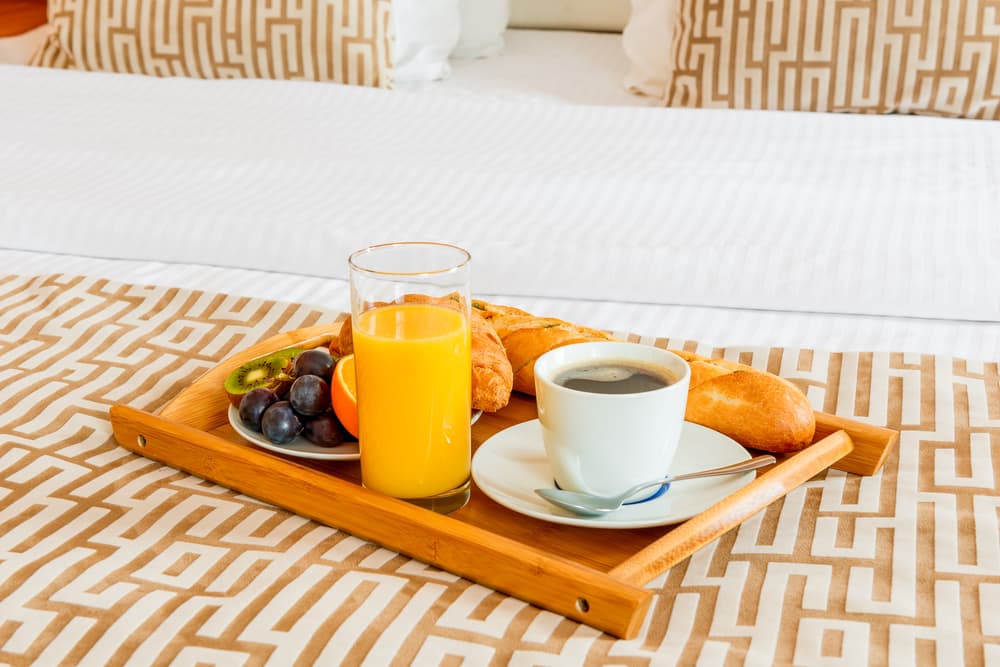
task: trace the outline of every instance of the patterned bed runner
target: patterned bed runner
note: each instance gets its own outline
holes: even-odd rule
[[[832,470],[819,476],[649,584],[657,594],[639,638],[625,642],[355,538],[133,455],[114,444],[106,411],[115,403],[155,410],[217,361],[273,333],[334,319],[336,314],[302,306],[175,289],[132,286],[92,278],[0,276],[0,374],[4,389],[0,412],[0,664],[460,664],[695,664],[1000,664],[1000,425],[999,365],[923,355],[826,353],[807,350],[698,348],[700,352],[746,361],[796,380],[818,409],[902,430],[900,446],[881,474],[866,479]]]

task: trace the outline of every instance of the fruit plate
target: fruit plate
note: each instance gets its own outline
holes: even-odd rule
[[[249,360],[292,345],[307,348],[327,344],[340,328],[335,324],[285,332],[262,342],[220,363],[181,392],[156,415],[119,404],[109,411],[116,440],[128,450],[387,547],[619,637],[632,638],[638,633],[653,596],[645,584],[829,466],[860,474],[874,474],[897,442],[899,433],[817,412],[817,431],[814,445],[784,459],[706,510],[679,525],[616,530],[611,540],[607,530],[551,523],[519,514],[496,503],[474,486],[469,504],[446,517],[361,487],[359,462],[311,460],[250,446],[230,424],[227,415],[230,403],[221,385],[231,370]],[[502,430],[537,417],[533,397],[516,394],[501,412],[484,414],[473,427],[473,448]]]
[[[227,418],[232,428],[247,441],[275,453],[302,458],[320,460],[358,460],[360,456],[358,442],[347,442],[335,447],[323,447],[315,444],[300,435],[287,444],[275,444],[268,440],[262,433],[254,431],[243,423],[240,418],[238,409],[234,406],[230,405],[227,411]]]
[[[358,442],[345,442],[335,447],[324,447],[311,442],[301,435],[286,444],[275,444],[268,440],[262,433],[254,431],[243,423],[240,418],[238,409],[234,406],[230,405],[227,411],[227,418],[232,428],[247,441],[255,445],[279,454],[301,458],[320,460],[345,461],[361,459]],[[472,411],[470,422],[474,425],[483,414],[481,410]]]

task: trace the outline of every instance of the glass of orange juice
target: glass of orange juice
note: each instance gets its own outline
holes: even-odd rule
[[[408,242],[371,246],[350,255],[352,326],[355,359],[362,482],[365,487],[442,513],[462,508],[469,498],[471,450],[471,341],[469,275],[470,253],[456,246],[426,242]]]

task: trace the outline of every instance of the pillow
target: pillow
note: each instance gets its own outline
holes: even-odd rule
[[[49,0],[50,35],[31,61],[37,65],[77,69],[204,78],[254,78],[301,79],[387,87],[391,84],[390,34],[391,6],[389,0],[286,0],[259,4],[254,0],[233,3],[227,0]]]
[[[633,93],[662,98],[665,92],[667,76],[670,66],[670,56],[673,28],[673,23],[677,0],[632,0],[631,16],[623,31],[623,48],[630,64],[625,80],[625,87]]]
[[[832,0],[804,3],[799,0],[750,0],[719,2],[715,0],[680,0],[674,13],[673,66],[667,70],[665,102],[674,106],[886,113],[895,112],[1000,119],[1000,9],[997,2],[969,2],[965,0]]]
[[[458,44],[461,28],[459,8],[459,0],[394,0],[393,5],[395,42],[393,52],[394,80],[401,83],[429,81],[445,78],[450,72],[448,57]]]
[[[457,58],[483,58],[499,54],[504,47],[503,34],[508,24],[509,6],[508,0],[459,0],[461,31],[458,43],[451,55]]]
[[[629,16],[629,0],[510,0],[510,26],[515,28],[556,29],[615,32],[622,32]]]

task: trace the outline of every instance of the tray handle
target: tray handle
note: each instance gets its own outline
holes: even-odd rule
[[[730,530],[851,452],[855,445],[845,431],[837,431],[781,462],[738,491],[728,496],[707,510],[673,529],[664,536],[613,568],[608,574],[626,583],[636,586],[644,585],[693,553],[697,549]]]
[[[818,443],[832,434],[842,430],[847,432],[854,444],[854,449],[830,467],[847,472],[865,476],[869,476],[878,472],[891,452],[896,448],[899,438],[899,432],[893,429],[866,424],[855,420],[815,411],[816,431],[813,441]]]

